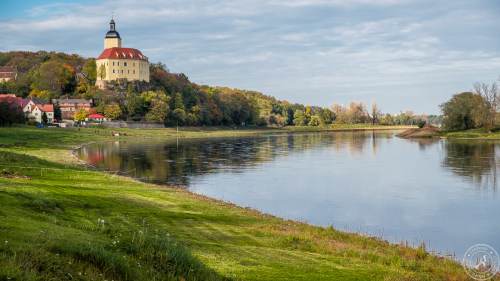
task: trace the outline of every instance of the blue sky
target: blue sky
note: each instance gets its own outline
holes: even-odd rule
[[[439,105],[455,93],[471,89],[474,81],[492,82],[500,76],[500,1],[466,0],[443,1],[435,0],[244,0],[159,0],[143,1],[121,0],[99,1],[43,1],[39,0],[21,1],[1,0],[0,5],[0,51],[21,50],[56,50],[95,58],[103,49],[103,38],[113,12],[125,47],[139,48],[153,62],[162,61],[172,72],[184,72],[196,83],[256,90],[290,101],[314,105],[329,106],[334,103],[346,104],[350,101],[376,102],[384,112],[411,110],[417,113],[439,113]]]

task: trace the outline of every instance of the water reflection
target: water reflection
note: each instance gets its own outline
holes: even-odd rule
[[[268,135],[264,137],[199,140],[182,140],[170,142],[115,142],[95,144],[84,147],[79,151],[81,158],[100,168],[123,173],[149,182],[182,185],[195,192],[232,202],[241,206],[249,206],[281,217],[305,221],[319,225],[332,225],[341,229],[378,235],[395,242],[405,240],[416,243],[423,241],[435,250],[460,254],[473,244],[486,243],[500,249],[500,226],[491,215],[500,213],[500,200],[496,195],[498,184],[500,153],[500,143],[480,141],[450,141],[435,139],[406,140],[395,137],[393,132],[348,132]]]
[[[376,150],[377,139],[391,137],[393,133],[376,133],[367,132],[358,134],[342,133],[326,134],[322,133],[312,134],[290,134],[272,135],[264,137],[219,139],[205,140],[185,140],[165,142],[114,142],[94,144],[79,149],[79,156],[89,164],[111,171],[118,171],[122,174],[127,174],[149,182],[182,185],[188,186],[190,177],[220,171],[228,171],[237,172],[247,168],[251,168],[279,157],[320,147],[331,146],[337,151],[346,150],[352,155],[362,154],[364,150],[371,149],[375,154]]]
[[[390,141],[394,136],[393,132],[374,132],[351,132],[300,134],[285,134],[262,137],[201,140],[181,140],[177,142],[149,142],[145,143],[129,142],[114,142],[95,144],[84,147],[79,151],[79,156],[87,162],[97,167],[112,171],[117,171],[149,182],[182,185],[188,186],[191,177],[222,171],[238,172],[248,168],[255,167],[265,162],[271,161],[276,158],[317,148],[330,147],[336,151],[348,153],[351,158],[369,151],[373,155],[377,155],[377,144],[382,141]],[[499,172],[497,168],[500,162],[498,143],[482,141],[448,141],[429,139],[412,139],[403,141],[415,143],[422,152],[437,145],[443,145],[444,155],[441,165],[457,175],[473,183],[482,188],[490,188],[496,190],[498,183],[497,177]]]
[[[495,192],[498,186],[498,181],[497,177],[499,173],[497,168],[500,164],[500,158],[496,150],[499,150],[498,145],[493,142],[481,141],[477,142],[471,141],[453,141],[451,142],[446,142],[445,145],[446,156],[443,161],[443,166],[449,169],[455,174],[472,182],[478,187],[484,189],[493,189]]]

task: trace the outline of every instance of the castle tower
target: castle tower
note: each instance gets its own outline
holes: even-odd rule
[[[104,49],[106,49],[116,47],[121,47],[121,38],[119,34],[116,30],[115,23],[114,19],[111,19],[110,24],[110,29],[106,34],[104,41]]]
[[[103,89],[107,87],[108,82],[117,80],[136,81],[140,81],[149,82],[150,78],[148,58],[142,54],[140,50],[132,48],[126,48],[122,47],[120,34],[116,30],[115,21],[111,18],[109,30],[106,34],[104,42],[104,49],[100,55],[96,59],[97,75],[96,84],[99,88]]]

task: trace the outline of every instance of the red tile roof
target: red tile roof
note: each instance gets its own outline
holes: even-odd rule
[[[103,119],[104,117],[103,115],[99,114],[90,114],[88,117],[88,118],[93,119]]]
[[[97,59],[99,60],[102,59],[123,59],[142,60],[147,61],[147,57],[142,54],[139,50],[131,48],[124,48],[115,47],[111,48],[105,49]]]
[[[24,107],[24,101],[22,98],[18,97],[17,97],[13,94],[0,94],[0,102],[15,103],[19,106],[22,107]]]
[[[54,108],[52,104],[40,104],[36,106],[40,107],[38,108],[44,112],[53,112],[54,110]]]

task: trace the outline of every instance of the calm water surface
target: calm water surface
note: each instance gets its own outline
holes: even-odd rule
[[[299,220],[318,225],[371,234],[394,242],[407,241],[416,245],[423,241],[433,250],[443,254],[454,253],[460,257],[472,244],[488,243],[500,251],[500,200],[498,193],[500,170],[500,142],[428,140],[406,140],[395,137],[393,132],[336,132],[330,133],[286,134],[261,137],[201,140],[180,140],[176,142],[113,142],[93,144],[82,148],[79,152],[80,157],[97,167],[126,174],[149,182],[182,185],[195,192],[256,209],[285,218]]]

